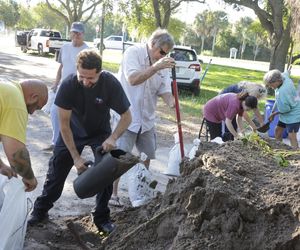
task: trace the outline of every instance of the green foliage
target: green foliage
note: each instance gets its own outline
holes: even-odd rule
[[[39,3],[32,9],[34,20],[35,18],[35,27],[44,28],[54,29],[62,31],[65,29],[65,24],[63,18],[62,18],[55,13],[49,9],[46,3]]]
[[[174,38],[176,44],[181,44],[182,38],[183,40],[184,35],[186,32],[186,24],[178,19],[174,18],[171,18],[170,21],[168,28],[168,30],[172,35]]]
[[[16,1],[12,0],[7,1],[3,0],[0,0],[0,20],[4,21],[4,22],[6,26],[11,28],[15,26],[17,23],[20,17],[19,8],[19,6]]]
[[[283,167],[287,167],[289,164],[288,160],[286,158],[286,154],[283,152],[276,151],[272,149],[268,143],[264,140],[256,133],[252,133],[248,135],[247,135],[242,138],[241,139],[245,145],[252,148],[254,147],[261,151],[261,154],[264,155],[268,155],[272,157],[276,161],[279,166]]]
[[[128,30],[130,37],[132,37],[134,41],[138,41],[144,38],[149,37],[152,32],[156,29],[155,21],[155,17],[153,11],[153,7],[149,2],[141,0],[131,0],[127,1],[119,1],[119,11],[125,13],[124,21]]]
[[[19,30],[29,30],[35,27],[36,27],[36,22],[34,16],[30,10],[30,9],[23,7],[25,6],[20,6],[20,18],[16,28]]]

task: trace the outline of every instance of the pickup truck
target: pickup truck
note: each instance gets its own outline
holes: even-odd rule
[[[33,29],[29,32],[20,32],[18,38],[18,31],[16,41],[18,46],[19,45],[20,46],[22,51],[26,53],[29,50],[33,50],[37,51],[41,55],[45,53],[51,53],[55,54],[63,45],[64,43],[69,42],[70,42],[70,40],[62,38],[60,32],[54,30],[44,29]],[[26,39],[24,39],[24,36],[26,36]]]

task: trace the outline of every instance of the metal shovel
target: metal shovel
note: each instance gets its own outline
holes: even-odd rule
[[[267,123],[262,126],[258,128],[257,127],[257,131],[263,133],[267,132],[270,128],[270,125],[271,121],[268,121]]]
[[[278,113],[274,114],[272,117],[272,115],[268,118],[268,122],[262,126],[258,128],[257,127],[257,131],[263,133],[267,132],[270,128],[270,123],[272,122],[275,115],[280,114]]]

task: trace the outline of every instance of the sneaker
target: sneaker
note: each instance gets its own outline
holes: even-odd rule
[[[112,233],[116,228],[116,225],[109,220],[110,221],[104,222],[106,223],[96,224],[96,225],[100,233],[102,233],[106,235],[108,235]]]
[[[31,216],[28,221],[28,225],[30,226],[34,226],[40,223],[46,222],[49,218],[49,216],[47,212],[46,214],[42,215],[31,215]]]
[[[122,207],[123,205],[120,200],[118,196],[112,196],[109,201],[108,204],[112,206],[118,207]]]

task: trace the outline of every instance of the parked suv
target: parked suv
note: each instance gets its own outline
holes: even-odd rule
[[[176,62],[176,67],[175,65],[176,73],[176,79],[178,88],[190,90],[196,96],[198,96],[200,92],[200,82],[201,66],[198,60],[196,51],[190,47],[184,46],[174,46],[174,48],[170,54],[170,56],[174,58]]]

